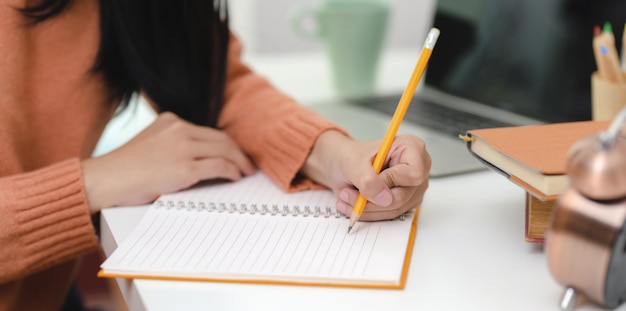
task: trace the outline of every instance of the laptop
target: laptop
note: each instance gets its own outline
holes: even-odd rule
[[[608,22],[612,23],[616,38],[620,38],[626,14],[626,1],[607,1],[601,2],[560,0],[550,1],[504,0],[438,0],[434,11],[433,26],[442,30],[423,78],[421,88],[414,96],[399,133],[411,133],[420,136],[425,142],[432,161],[431,177],[437,178],[485,169],[483,165],[469,153],[464,142],[457,137],[470,129],[587,120],[591,118],[590,75],[596,69],[591,47],[594,26]],[[344,126],[359,139],[381,139],[402,94],[390,94],[350,100],[346,105],[321,106],[316,108],[320,113]],[[587,17],[590,10],[596,13],[593,17]]]

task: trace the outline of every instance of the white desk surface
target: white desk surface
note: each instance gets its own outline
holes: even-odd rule
[[[432,179],[422,206],[414,248],[405,290],[392,290],[220,283],[118,279],[118,283],[131,310],[372,310],[557,310],[562,288],[551,278],[541,245],[524,243],[524,191],[493,171],[484,171],[460,176]],[[312,55],[308,62],[300,62],[301,58],[284,58],[280,61],[258,59],[254,67],[277,85],[304,102],[334,97],[324,74],[324,62]],[[104,209],[101,215],[101,242],[107,256],[125,238],[144,213],[146,206]],[[381,90],[402,90],[417,56],[403,52],[383,61],[386,66],[380,76],[389,78],[381,83]],[[603,310],[595,305],[583,305],[576,310]],[[316,86],[319,92],[311,88],[311,80],[322,79]],[[301,67],[288,65],[291,60]]]

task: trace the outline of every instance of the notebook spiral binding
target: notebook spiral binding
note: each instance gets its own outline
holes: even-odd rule
[[[155,205],[159,208],[172,209],[183,209],[210,212],[224,213],[255,214],[275,216],[277,215],[284,216],[322,217],[327,218],[332,217],[339,218],[348,216],[342,215],[339,211],[335,211],[329,206],[324,207],[318,206],[312,207],[307,205],[302,208],[297,204],[291,208],[287,205],[280,207],[276,204],[271,205],[265,204],[252,204],[249,206],[245,203],[238,204],[222,202],[217,203],[213,202],[208,203],[202,202],[194,202],[190,201],[186,203],[182,201],[174,202],[170,200],[157,200]]]
[[[249,208],[245,202],[240,204],[221,202],[217,203],[213,202],[208,203],[202,202],[195,203],[191,201],[187,202],[181,201],[176,202],[169,200],[157,200],[156,203],[157,208],[174,209],[180,210],[185,209],[190,211],[192,210],[209,212],[228,213],[232,214],[235,213],[243,214],[247,213],[253,215],[257,214],[274,216],[278,215],[283,216],[287,216],[320,217],[328,218],[331,217],[339,218],[343,217],[347,219],[348,215],[343,215],[338,211],[334,210],[329,206],[324,207],[316,206],[312,208],[307,204],[302,210],[299,205],[294,205],[292,209],[287,205],[283,205],[281,209],[277,204],[273,204],[270,209],[269,204],[261,204],[260,207],[256,204],[251,204]],[[408,213],[403,213],[398,219],[404,221]]]

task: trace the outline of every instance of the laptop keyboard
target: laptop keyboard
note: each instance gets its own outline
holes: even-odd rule
[[[513,125],[477,115],[436,104],[421,98],[413,98],[404,119],[413,123],[440,131],[442,133],[456,137],[460,134],[465,134],[467,130],[483,128],[502,127]],[[354,100],[352,102],[358,105],[391,115],[393,115],[398,104],[400,96],[383,96]]]

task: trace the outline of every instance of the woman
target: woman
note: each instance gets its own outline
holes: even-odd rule
[[[61,307],[71,285],[80,256],[99,248],[91,217],[104,207],[149,203],[161,194],[183,189],[203,180],[218,178],[236,180],[260,168],[287,192],[324,185],[338,194],[337,208],[348,215],[359,191],[370,201],[361,220],[375,220],[392,218],[420,204],[427,187],[430,159],[421,140],[413,136],[399,136],[392,146],[385,169],[377,176],[370,166],[380,141],[361,142],[353,140],[340,128],[295,103],[248,69],[239,59],[241,46],[228,29],[225,5],[208,1],[98,0],[0,0],[0,214],[0,310],[55,310]],[[160,114],[156,121],[124,146],[100,157],[90,156],[105,126],[122,102],[122,108],[133,91],[143,94]]]

